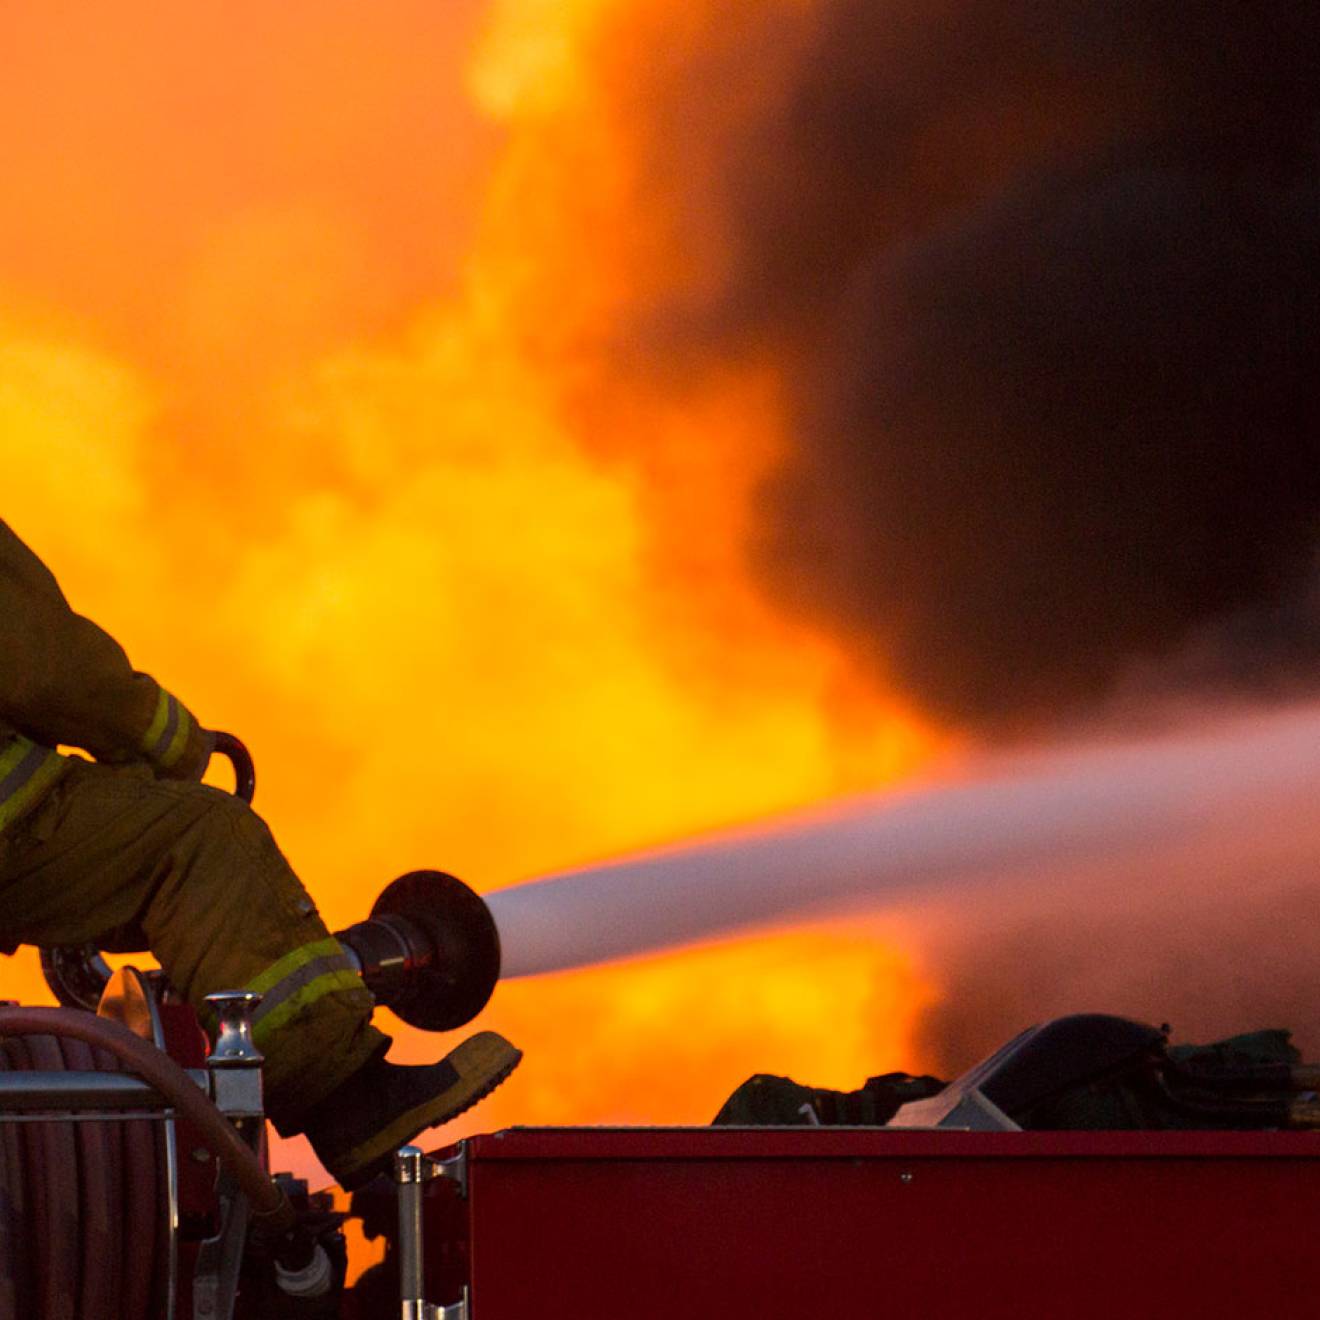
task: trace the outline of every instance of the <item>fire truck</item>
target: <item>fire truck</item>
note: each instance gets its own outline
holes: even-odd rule
[[[1320,1069],[1283,1061],[1178,1062],[1163,1030],[1096,1014],[1031,1027],[938,1094],[903,1105],[884,1125],[673,1128],[516,1128],[479,1135],[434,1152],[408,1145],[396,1153],[393,1173],[347,1197],[271,1170],[252,1020],[259,997],[240,991],[209,996],[216,1026],[209,1035],[158,972],[109,968],[94,947],[42,950],[43,969],[60,1008],[0,1006],[0,1320],[644,1320],[877,1316],[1030,1320],[1194,1316],[1199,1320],[1296,1312],[1307,1305],[1320,1196]],[[499,935],[481,898],[442,872],[414,872],[386,887],[368,917],[338,936],[377,999],[413,1025],[438,1031],[462,1025],[483,1008],[499,977]],[[384,1247],[384,1261],[346,1285],[346,1219]],[[239,743],[227,742],[248,797],[252,772]]]

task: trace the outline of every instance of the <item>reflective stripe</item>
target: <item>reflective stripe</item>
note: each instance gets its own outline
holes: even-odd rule
[[[340,942],[331,935],[322,939],[296,949],[272,964],[256,977],[245,985],[245,989],[264,994],[287,976],[316,959],[337,954],[344,956]]]
[[[279,981],[273,988],[266,992],[254,1015],[254,1024],[261,1022],[300,990],[327,974],[353,969],[341,953],[315,959]]]
[[[158,691],[157,707],[151,723],[143,737],[142,750],[150,756],[161,741],[172,712],[173,699],[163,688]]]
[[[355,972],[346,969],[327,973],[310,982],[284,1001],[272,1012],[254,1024],[253,1037],[259,1047],[309,1007],[327,995],[343,992],[366,993],[364,984]]]
[[[160,764],[167,769],[176,764],[183,755],[191,735],[193,724],[192,718],[186,708],[175,702],[178,713],[177,727],[172,740],[160,758]]]
[[[15,737],[0,753],[0,830],[4,829],[37,800],[62,772],[66,764],[65,759],[56,752],[22,737]]]
[[[365,985],[352,967],[338,940],[329,937],[296,949],[273,964],[247,984],[246,988],[263,994],[263,999],[254,1016],[254,1039],[260,1044],[268,1039],[309,1006],[326,995],[348,990],[365,991]]]
[[[167,769],[177,762],[186,748],[192,728],[192,720],[187,710],[170,693],[160,689],[156,711],[142,741],[142,749],[153,763]]]

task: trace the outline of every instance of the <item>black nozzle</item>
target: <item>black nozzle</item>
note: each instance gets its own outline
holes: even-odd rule
[[[454,876],[438,871],[414,871],[394,880],[379,896],[368,919],[337,933],[337,937],[358,963],[361,976],[378,1000],[412,1026],[432,1031],[452,1030],[465,1024],[479,1013],[491,996],[500,972],[499,936],[490,910],[480,896]]]

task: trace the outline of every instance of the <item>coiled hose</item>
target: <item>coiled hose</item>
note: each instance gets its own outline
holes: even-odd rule
[[[157,1124],[139,1121],[67,1123],[0,1123],[0,1316],[38,1317],[42,1320],[144,1320],[164,1313],[163,1298],[157,1296],[167,1229],[163,1185],[163,1133]],[[77,1070],[131,1071],[150,1083],[194,1129],[194,1135],[225,1165],[251,1204],[253,1232],[272,1239],[287,1231],[295,1219],[291,1205],[236,1130],[174,1061],[120,1025],[71,1009],[0,1007],[0,1068],[46,1071]]]
[[[0,1123],[0,1315],[49,1320],[134,1320],[165,1314],[163,1256],[166,1245],[163,1132],[158,1124],[138,1122]],[[117,1058],[77,1040],[32,1035],[8,1039],[0,1048],[0,1067],[20,1071],[121,1070]]]

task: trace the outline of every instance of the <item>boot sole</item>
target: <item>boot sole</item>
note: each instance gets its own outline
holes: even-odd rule
[[[379,1133],[334,1164],[330,1171],[344,1191],[354,1191],[379,1175],[390,1173],[395,1152],[425,1130],[449,1123],[487,1097],[511,1075],[524,1056],[516,1049],[469,1093],[456,1098],[452,1104],[437,1109],[434,1099],[406,1111]]]

